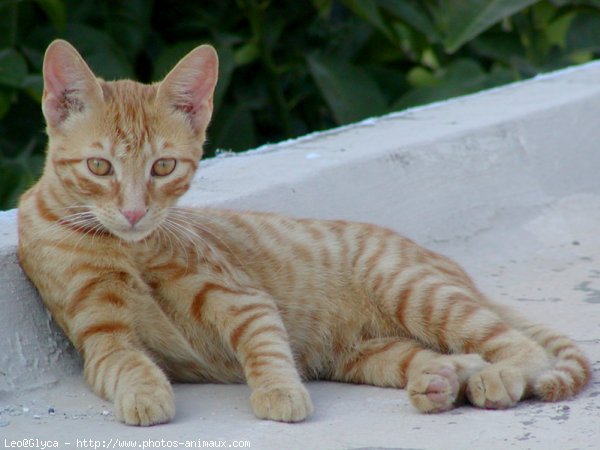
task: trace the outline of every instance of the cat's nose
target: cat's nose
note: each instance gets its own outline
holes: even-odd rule
[[[136,209],[132,210],[121,210],[121,212],[127,219],[132,226],[133,226],[141,220],[146,214],[147,210],[145,209]]]

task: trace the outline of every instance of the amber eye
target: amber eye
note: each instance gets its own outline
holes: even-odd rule
[[[91,158],[87,160],[87,166],[90,171],[94,174],[98,176],[105,176],[113,174],[113,169],[111,163],[105,159],[99,158]]]
[[[164,158],[158,160],[153,164],[152,169],[151,175],[161,177],[166,176],[170,174],[174,171],[176,164],[176,160],[172,158]]]

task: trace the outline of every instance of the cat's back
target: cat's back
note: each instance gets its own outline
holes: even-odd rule
[[[208,244],[212,251],[226,256],[231,265],[248,276],[259,288],[287,301],[302,301],[306,299],[317,299],[322,305],[342,301],[350,307],[354,302],[356,307],[365,300],[365,280],[370,277],[377,266],[385,263],[388,258],[397,262],[401,253],[402,264],[394,268],[399,272],[412,264],[426,264],[429,259],[435,256],[421,248],[411,241],[388,229],[369,224],[353,222],[297,218],[271,213],[238,211],[215,209],[186,209],[177,214],[181,217],[179,227],[188,226],[199,240]]]

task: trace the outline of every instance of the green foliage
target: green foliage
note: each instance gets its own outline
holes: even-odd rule
[[[220,58],[220,77],[215,100],[216,111],[209,134],[208,156],[218,148],[236,151],[381,114],[522,79],[544,71],[591,60],[600,53],[600,0],[308,0],[206,0],[201,2],[178,0],[0,0],[0,208],[14,207],[19,194],[40,174],[46,140],[40,107],[43,85],[41,74],[44,48],[58,36],[74,43],[97,74],[106,79],[128,77],[147,82],[160,80],[182,55],[201,43],[210,42],[217,48]]]

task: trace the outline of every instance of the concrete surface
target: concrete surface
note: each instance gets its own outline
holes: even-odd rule
[[[145,429],[128,428],[114,421],[111,405],[97,398],[82,384],[78,357],[47,315],[32,287],[28,284],[16,262],[15,211],[0,213],[0,444],[10,447],[117,448],[134,445],[138,448],[180,448],[205,445],[267,449],[349,449],[372,448],[421,449],[600,449],[600,175],[600,63],[594,63],[483,93],[372,120],[231,157],[206,161],[184,203],[277,211],[298,216],[354,219],[387,225],[461,262],[490,296],[574,337],[593,361],[594,375],[591,386],[574,400],[552,404],[528,401],[508,411],[482,411],[467,406],[441,415],[421,415],[412,410],[404,391],[320,382],[308,384],[317,411],[307,422],[292,425],[260,421],[251,416],[247,386],[179,385],[175,388],[178,412],[174,423]]]

